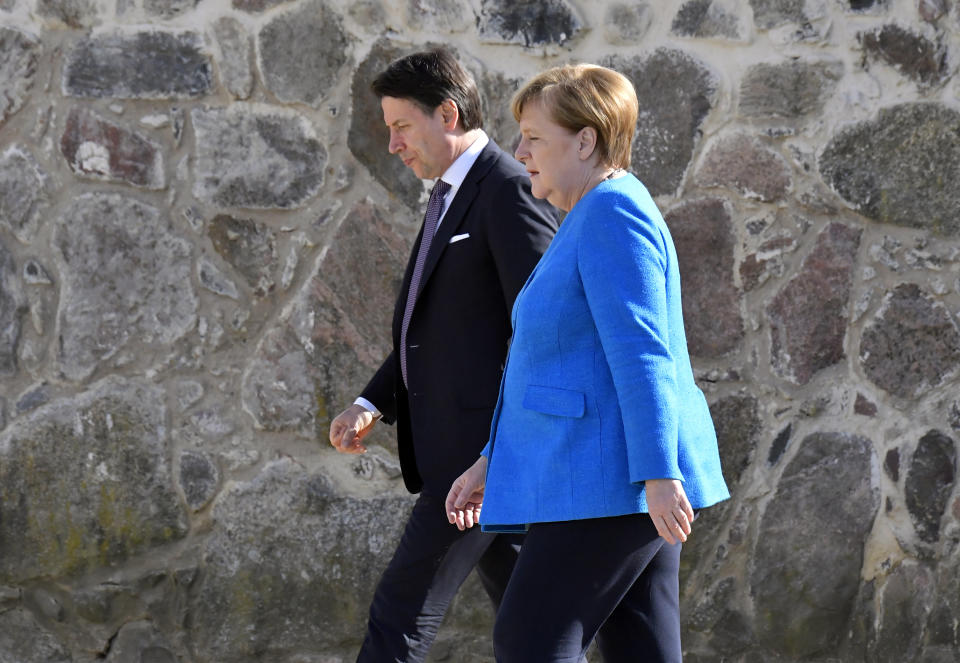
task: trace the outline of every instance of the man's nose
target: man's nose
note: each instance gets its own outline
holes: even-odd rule
[[[388,150],[390,154],[394,154],[400,151],[402,147],[402,140],[391,130],[389,143]]]

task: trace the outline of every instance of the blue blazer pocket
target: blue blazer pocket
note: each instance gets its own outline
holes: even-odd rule
[[[522,402],[523,408],[551,415],[578,418],[583,417],[585,410],[585,394],[579,391],[536,385],[528,385]]]

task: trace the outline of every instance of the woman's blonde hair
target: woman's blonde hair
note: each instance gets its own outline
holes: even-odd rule
[[[554,67],[537,75],[521,87],[511,100],[511,111],[518,122],[524,106],[532,102],[541,102],[555,123],[575,132],[585,127],[592,127],[598,134],[597,147],[602,164],[618,168],[628,168],[631,160],[631,144],[638,116],[638,103],[635,90],[630,80],[618,72],[594,64],[579,64]]]

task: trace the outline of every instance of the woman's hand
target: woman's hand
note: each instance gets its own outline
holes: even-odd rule
[[[667,543],[672,545],[678,541],[685,542],[691,531],[691,524],[694,518],[694,513],[680,481],[672,479],[653,479],[645,481],[646,500],[649,514],[660,536],[665,539]]]
[[[445,509],[449,522],[456,525],[460,531],[478,524],[482,505],[488,461],[485,456],[481,456],[473,465],[454,481],[445,501]]]

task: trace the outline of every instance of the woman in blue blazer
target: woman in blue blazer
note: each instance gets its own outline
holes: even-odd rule
[[[715,432],[705,398],[694,382],[683,326],[677,255],[667,226],[644,185],[626,171],[637,114],[637,97],[630,81],[612,70],[592,65],[566,65],[539,74],[519,91],[511,104],[523,136],[515,154],[531,175],[532,193],[569,212],[557,234],[516,299],[512,317],[514,331],[488,444],[477,462],[454,482],[446,501],[449,521],[462,529],[478,523],[487,531],[527,531],[523,548],[497,617],[493,643],[499,663],[578,662],[595,636],[606,662],[681,661],[678,577],[680,546],[690,533],[696,511],[729,497],[721,472]]]

